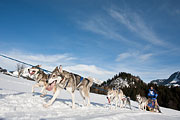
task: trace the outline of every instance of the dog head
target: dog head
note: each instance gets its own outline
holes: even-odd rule
[[[48,80],[48,84],[51,84],[55,82],[55,84],[60,83],[61,80],[63,79],[58,67],[56,67],[50,75]]]
[[[40,70],[41,65],[36,65],[38,66],[34,66],[28,69],[29,74],[30,76],[37,75]]]
[[[141,98],[140,94],[139,94],[135,96],[137,97],[136,98],[139,103],[141,99]]]
[[[109,89],[107,93],[107,98],[109,103],[111,103],[111,100],[112,102],[115,97],[115,93],[116,91],[112,89]]]

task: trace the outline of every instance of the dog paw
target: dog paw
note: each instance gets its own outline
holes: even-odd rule
[[[75,106],[72,106],[72,109],[75,109]]]
[[[48,104],[43,104],[43,107],[47,108],[51,105]]]
[[[44,97],[46,95],[43,94],[41,95],[40,96],[40,97]]]
[[[85,105],[88,107],[89,107],[92,105],[90,104]]]

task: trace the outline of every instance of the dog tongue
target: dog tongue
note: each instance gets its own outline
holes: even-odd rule
[[[108,101],[110,105],[110,99],[108,97]]]
[[[55,84],[55,82],[54,82],[50,85],[47,86],[49,87],[45,88],[49,91],[51,91],[53,88]]]

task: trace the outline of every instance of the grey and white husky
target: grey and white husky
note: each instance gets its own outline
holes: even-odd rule
[[[116,109],[119,103],[121,105],[119,105],[121,109],[123,106],[123,101],[122,100],[124,95],[122,90],[120,88],[119,90],[115,89],[108,89],[107,96],[108,101],[111,106],[112,109],[112,103],[115,102],[115,107]]]
[[[122,99],[123,105],[123,107],[126,107],[128,105],[131,110],[131,106],[130,97],[126,97],[125,94]]]
[[[139,109],[141,109],[145,111],[148,103],[148,99],[145,97],[140,96],[140,94],[136,95],[137,102],[139,103]]]
[[[88,107],[90,104],[90,100],[89,96],[90,88],[91,87],[93,83],[93,79],[89,77],[88,78],[84,78],[76,74],[71,73],[66,71],[62,69],[62,66],[58,67],[60,68],[56,67],[50,76],[48,80],[48,87],[52,88],[52,87],[56,86],[57,87],[56,91],[51,100],[49,100],[47,104],[44,105],[44,107],[46,107],[50,106],[54,102],[58,95],[61,89],[65,89],[66,90],[71,94],[72,98],[72,108],[75,108],[74,91],[78,89],[84,101],[84,105],[85,103],[86,97],[88,100]]]
[[[36,65],[38,66],[33,66],[32,68],[28,69],[29,75],[29,76],[35,80],[36,81],[38,82],[32,86],[32,93],[34,93],[34,88],[41,87],[43,87],[41,91],[42,94],[41,97],[45,95],[46,95],[46,90],[48,85],[47,82],[48,78],[48,74],[45,74],[44,71],[43,71],[40,69],[41,65]],[[53,92],[54,94],[56,90],[56,87],[53,88]],[[52,89],[49,89],[49,91],[52,90]]]

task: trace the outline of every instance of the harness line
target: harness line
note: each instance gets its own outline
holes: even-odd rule
[[[35,67],[34,65],[21,61],[11,57],[9,57],[5,55],[0,54],[0,56],[4,57],[5,58],[9,59],[13,61],[15,61],[19,63],[23,63],[22,64],[30,66]],[[38,68],[46,72],[53,73],[51,71],[41,68]]]
[[[18,60],[14,58],[1,54],[0,55],[1,57],[12,60],[13,61],[15,61],[19,63],[23,63],[22,64],[30,66],[35,67],[34,65],[24,62],[20,60]],[[94,83],[93,83],[92,87],[97,89],[101,91],[107,92],[107,90],[97,87],[96,87]],[[46,72],[53,73],[51,71],[41,68],[38,68]],[[82,76],[80,83],[81,82],[83,78]]]

